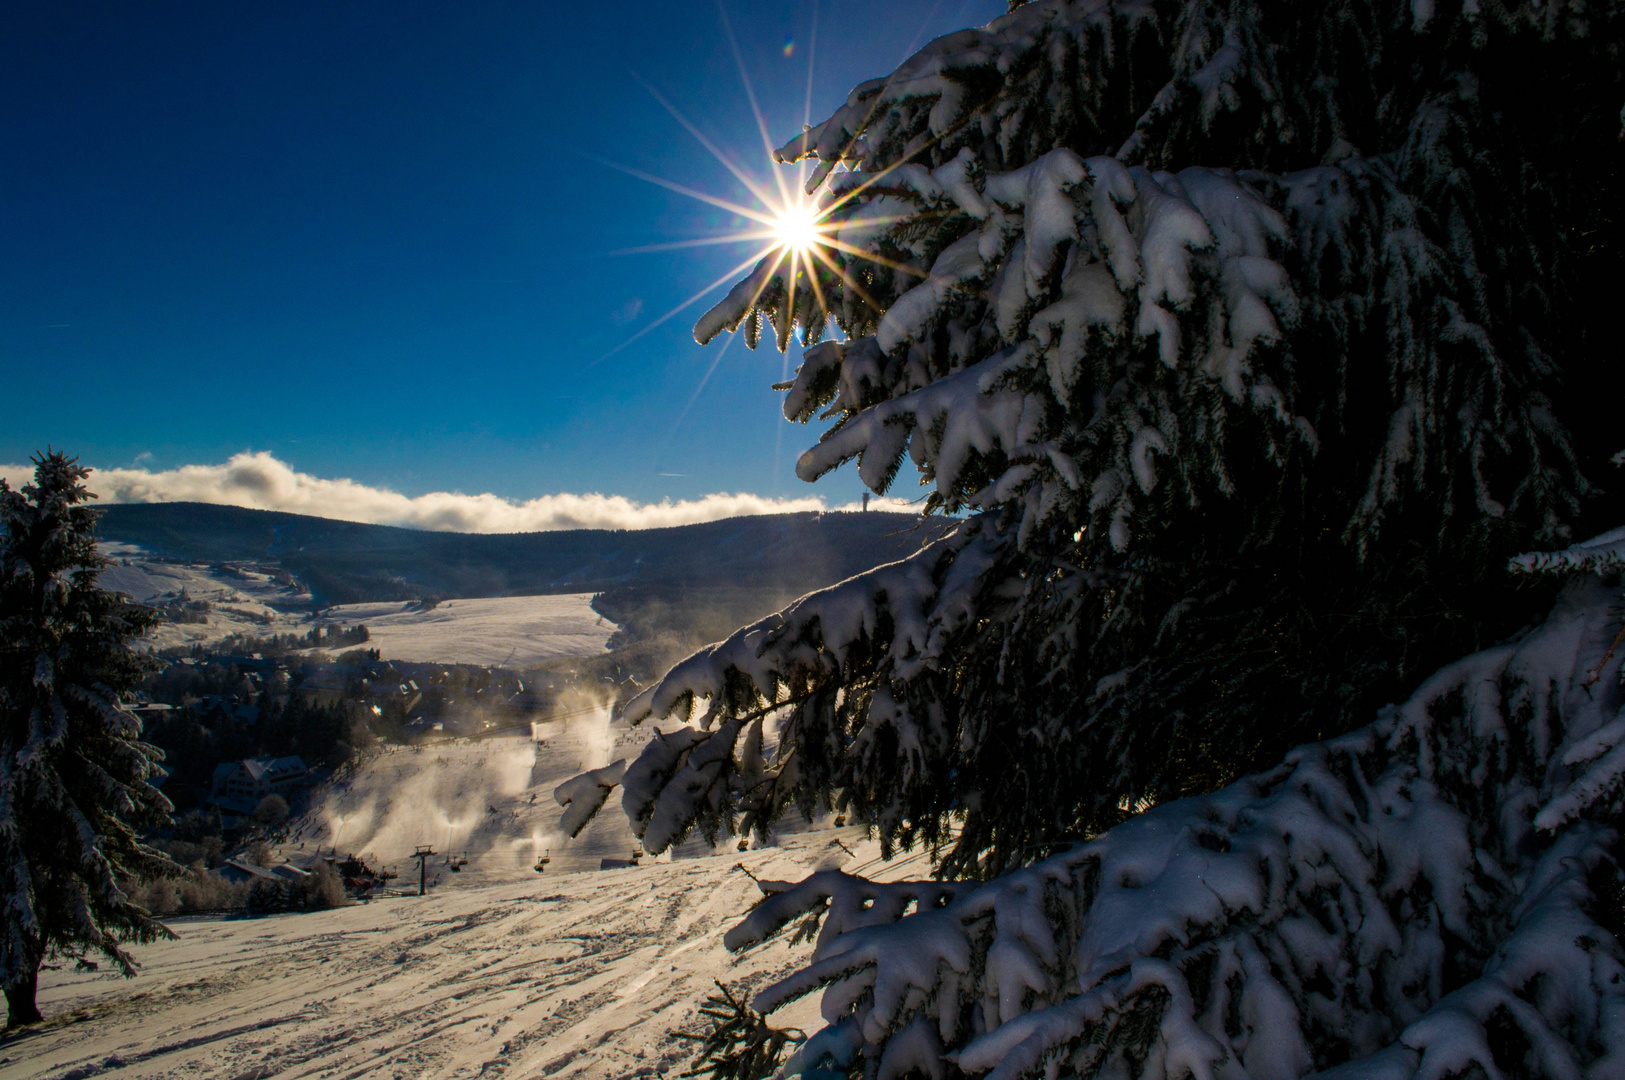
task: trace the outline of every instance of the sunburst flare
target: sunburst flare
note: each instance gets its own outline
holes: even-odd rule
[[[777,275],[782,279],[789,310],[795,311],[798,291],[808,289],[825,317],[829,314],[825,287],[831,279],[873,307],[873,301],[848,273],[842,257],[866,260],[905,273],[923,276],[919,268],[899,263],[852,243],[856,232],[882,228],[898,219],[866,215],[860,224],[839,213],[879,177],[835,197],[828,192],[820,199],[805,193],[809,172],[802,163],[793,179],[775,166],[783,164],[776,154],[725,7],[719,1],[719,15],[770,166],[767,180],[754,175],[731,153],[719,145],[657,89],[634,73],[633,78],[747,190],[752,205],[744,205],[632,167],[596,158],[600,163],[745,219],[749,224],[728,233],[621,249],[616,255],[685,249],[722,244],[750,245],[753,250],[741,263],[594,361],[595,365],[622,350],[724,284],[747,266],[769,264],[766,276],[756,275],[758,297]],[[805,111],[810,117],[813,61],[817,31],[816,3],[808,50],[808,86]],[[788,329],[781,332],[780,348],[784,346]]]

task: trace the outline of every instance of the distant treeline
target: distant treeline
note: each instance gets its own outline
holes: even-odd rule
[[[244,654],[259,653],[265,656],[280,656],[287,653],[318,648],[327,649],[351,648],[370,641],[370,632],[364,623],[348,627],[337,625],[320,625],[303,634],[285,633],[260,637],[237,634],[231,635],[212,647],[212,651]]]

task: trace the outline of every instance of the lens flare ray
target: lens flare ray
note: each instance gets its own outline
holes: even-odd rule
[[[632,77],[687,131],[757,199],[765,205],[771,205],[774,201],[766,189],[734,160],[732,156],[719,147],[654,87],[633,72]]]
[[[738,244],[755,241],[775,239],[779,234],[777,227],[765,227],[760,229],[740,231],[716,236],[699,237],[613,250],[605,254],[613,256],[656,253],[727,244]]]
[[[767,252],[756,253],[732,267],[706,286],[644,327],[625,341],[593,361],[594,365],[618,353],[695,303],[709,293],[722,285],[747,268],[757,264]]]

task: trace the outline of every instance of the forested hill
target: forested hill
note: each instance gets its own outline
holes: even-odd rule
[[[499,535],[431,532],[208,504],[168,503],[107,506],[98,531],[104,538],[140,544],[157,554],[192,562],[256,561],[281,564],[310,587],[322,604],[383,600],[475,597],[593,591],[628,587],[665,593],[733,587],[759,588],[771,582],[776,591],[803,592],[913,553],[942,526],[911,515],[880,513],[807,513],[744,517],[682,527],[635,531],[581,530]]]

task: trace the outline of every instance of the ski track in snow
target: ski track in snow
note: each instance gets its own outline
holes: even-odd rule
[[[727,841],[716,855],[700,841],[640,867],[590,870],[603,855],[625,857],[631,839],[615,799],[577,841],[547,840],[554,862],[541,876],[529,868],[540,823],[558,820],[551,787],[571,771],[626,752],[640,736],[599,722],[537,732],[545,738],[525,770],[528,739],[468,740],[378,756],[296,825],[311,848],[328,834],[331,807],[397,796],[360,824],[352,811],[337,846],[396,855],[399,888],[415,877],[399,849],[450,791],[485,806],[463,833],[422,839],[466,846],[471,864],[455,876],[441,868],[428,897],[394,896],[333,911],[246,917],[195,916],[169,920],[180,940],[135,947],[142,973],[128,981],[111,972],[42,972],[40,1001],[47,1023],[0,1045],[0,1076],[12,1078],[197,1077],[256,1080],[273,1077],[625,1077],[675,1075],[689,1066],[697,1046],[671,1033],[701,1028],[697,1009],[717,979],[752,992],[804,962],[809,943],[790,947],[787,936],[736,957],[723,948],[722,936],[761,895],[749,876],[794,880],[831,865],[885,879],[926,874],[921,852],[881,865],[877,846],[852,828],[788,831],[774,845],[740,853]],[[776,1014],[775,1023],[810,1031],[819,1026],[816,994]],[[291,843],[281,850],[295,859],[303,852]]]

